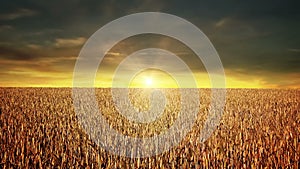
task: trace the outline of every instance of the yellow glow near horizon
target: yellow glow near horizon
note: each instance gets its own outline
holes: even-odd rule
[[[51,72],[43,73],[32,71],[28,71],[29,78],[23,74],[19,74],[15,73],[13,77],[7,76],[0,83],[0,87],[72,87],[72,73],[61,73]],[[299,89],[299,80],[295,77],[299,76],[298,74],[294,75],[289,75],[288,78],[293,79],[293,83],[289,85],[281,86],[278,84],[271,84],[265,81],[263,77],[250,75],[245,75],[242,79],[238,76],[229,71],[226,74],[226,88],[288,88]],[[177,88],[179,87],[176,81],[168,74],[162,71],[154,70],[149,70],[151,71],[146,71],[139,74],[133,78],[129,86],[131,88]],[[109,72],[104,72],[97,75],[95,82],[94,87],[103,88],[111,88],[112,84],[112,80],[113,74]],[[198,89],[199,88],[211,88],[210,80],[207,73],[203,72],[199,72],[194,74],[196,79]],[[149,80],[147,83],[147,77],[151,79],[151,86]],[[120,83],[124,82],[121,78]]]
[[[135,77],[132,80],[130,86],[132,88],[177,88],[179,87],[176,81],[168,74],[162,71],[156,70],[149,70],[151,71],[146,71],[139,74]],[[276,86],[267,86],[264,82],[264,81],[257,77],[258,78],[249,77],[249,80],[245,81],[232,76],[227,76],[225,77],[226,83],[226,88],[276,88]],[[208,75],[207,73],[195,73],[194,75],[197,85],[198,88],[212,88],[211,80]],[[214,86],[217,87],[224,87],[222,86]]]

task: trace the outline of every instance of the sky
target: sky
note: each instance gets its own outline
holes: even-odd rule
[[[267,0],[262,2],[258,0],[246,1],[239,1],[235,0],[221,1],[214,0],[208,1],[195,0],[191,1],[164,0],[135,0],[131,1],[101,0],[84,1],[80,0],[53,1],[39,0],[14,0],[10,1],[1,1],[0,10],[0,87],[72,87],[73,73],[75,64],[81,49],[90,36],[104,25],[123,16],[140,12],[164,12],[183,18],[197,26],[209,39],[218,53],[222,62],[226,76],[226,87],[231,88],[300,88],[300,2],[295,0],[285,1],[275,0],[271,1]],[[196,79],[198,87],[210,87],[211,83],[202,62],[196,57],[192,50],[176,39],[156,34],[145,34],[127,38],[118,43],[109,51],[100,64],[94,86],[101,87],[111,87],[115,71],[118,66],[128,55],[139,50],[150,47],[168,50],[181,58],[191,69]],[[179,85],[166,71],[149,69],[137,72],[136,76],[131,78],[130,86],[135,87],[175,87]],[[135,64],[128,65],[128,69],[143,63],[150,63],[142,58]],[[156,57],[156,62],[164,61],[163,55]],[[125,79],[119,78],[115,83],[122,83]]]

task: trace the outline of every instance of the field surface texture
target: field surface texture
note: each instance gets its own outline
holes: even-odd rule
[[[0,88],[0,168],[128,168],[226,168],[230,167],[239,168],[299,168],[300,162],[300,90],[242,89],[227,89],[226,102],[222,118],[217,128],[209,138],[203,143],[199,143],[199,136],[208,113],[211,100],[211,89],[199,89],[200,106],[198,116],[191,130],[178,145],[161,154],[145,158],[132,158],[113,155],[102,147],[97,145],[82,128],[78,121],[78,116],[74,108],[71,88]],[[110,126],[122,134],[138,138],[149,137],[164,132],[172,125],[180,109],[180,93],[175,89],[161,89],[167,101],[164,111],[159,118],[150,123],[139,123],[130,121],[118,112],[113,101],[110,89],[95,89],[99,108]],[[129,89],[129,100],[137,111],[145,111],[149,109],[151,89]],[[115,141],[111,139],[106,141]]]

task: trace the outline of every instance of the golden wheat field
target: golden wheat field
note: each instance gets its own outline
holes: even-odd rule
[[[198,117],[192,129],[178,145],[160,155],[144,158],[131,158],[113,155],[92,141],[80,126],[74,109],[71,88],[0,88],[0,168],[300,168],[300,90],[262,89],[227,89],[226,103],[220,124],[208,140],[203,143],[197,141],[210,104],[210,89],[200,89],[200,104]],[[122,134],[137,137],[150,137],[154,134],[159,134],[172,125],[180,107],[180,98],[176,89],[162,89],[168,101],[161,117],[157,120],[148,124],[140,124],[129,121],[118,113],[112,101],[110,89],[96,89],[97,101],[103,115],[112,127]],[[142,110],[147,109],[149,102],[143,89],[130,89],[129,98],[136,108]]]

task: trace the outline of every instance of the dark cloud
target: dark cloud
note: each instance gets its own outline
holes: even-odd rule
[[[31,54],[25,51],[18,49],[6,47],[0,46],[0,58],[7,58],[15,60],[29,60],[33,58],[35,57]]]
[[[18,9],[15,11],[11,13],[3,14],[0,15],[0,20],[12,20],[20,18],[32,16],[37,14],[37,12],[29,9],[21,8],[19,9]]]
[[[13,29],[13,27],[9,25],[0,25],[0,32],[9,30]]]
[[[134,52],[147,48],[157,48],[166,50],[171,52],[178,56],[194,71],[206,71],[201,61],[195,53],[191,49],[181,42],[173,38],[166,36],[155,34],[141,34],[143,35],[138,35],[127,38],[120,42],[112,48],[104,58],[101,64],[107,69],[114,70],[123,59]],[[167,65],[168,63],[166,60],[165,62]],[[162,61],[164,60],[159,60]]]

